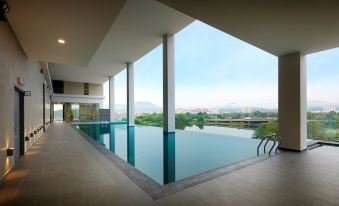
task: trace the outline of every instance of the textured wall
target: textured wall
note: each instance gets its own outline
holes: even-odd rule
[[[13,157],[6,157],[6,148],[14,146],[13,138],[14,132],[14,88],[17,76],[23,76],[24,85],[21,89],[32,92],[32,96],[28,97],[25,97],[25,112],[24,117],[25,133],[28,133],[35,128],[42,124],[43,114],[43,89],[44,77],[40,72],[40,66],[38,62],[28,60],[18,42],[15,36],[7,23],[0,22],[0,101],[0,115],[1,119],[0,128],[0,179],[5,175],[14,164]],[[46,116],[48,116],[47,121],[49,121],[49,89],[46,87]],[[29,142],[26,142],[26,149],[37,139],[36,137]]]

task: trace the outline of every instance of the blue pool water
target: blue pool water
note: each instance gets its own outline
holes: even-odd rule
[[[187,131],[177,130],[175,134],[164,134],[162,128],[136,125],[135,127],[129,127],[125,124],[107,124],[77,124],[72,125],[97,141],[98,143],[103,145],[109,150],[160,184],[165,184],[233,163],[256,156],[256,150],[259,140],[232,136]]]

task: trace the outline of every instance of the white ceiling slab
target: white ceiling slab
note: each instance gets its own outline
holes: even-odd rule
[[[49,66],[52,78],[54,79],[81,82],[98,83],[102,83],[107,80],[109,76],[113,76],[125,68],[127,62],[134,62],[143,56],[162,42],[162,35],[167,33],[173,35],[191,23],[194,19],[154,0],[127,0],[119,15],[115,20],[87,67],[56,64],[50,63]]]
[[[88,67],[96,67],[100,64],[100,68],[104,74],[109,75],[119,72],[126,67],[126,62],[134,62],[138,59],[157,46],[162,42],[162,36],[165,34],[175,34],[193,21],[193,19],[171,8],[153,0],[128,0],[112,27],[91,61]]]
[[[261,0],[259,1],[247,0],[157,0],[182,12],[219,29],[225,32],[264,50],[278,56],[298,51],[303,53],[308,54],[332,48],[339,47],[339,1],[335,0]]]
[[[83,82],[87,83],[100,84],[108,80],[108,77],[95,71],[96,70],[91,70],[86,67],[77,66],[71,65],[66,65],[53,63],[49,63],[48,65],[50,73],[51,79],[55,80],[59,80],[75,82]]]
[[[124,4],[125,0],[28,0],[8,0],[11,9],[8,15],[9,21],[14,31],[26,54],[31,59],[66,64],[87,66],[96,51],[101,43]],[[56,41],[60,38],[66,40],[66,45],[61,45]]]

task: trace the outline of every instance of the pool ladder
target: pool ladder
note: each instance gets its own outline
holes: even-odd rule
[[[270,155],[276,144],[277,141],[278,143],[278,144],[275,150],[275,153],[279,152],[278,151],[278,149],[281,144],[282,139],[281,138],[280,136],[276,134],[271,134],[273,135],[268,135],[263,137],[259,144],[257,148],[257,154],[259,157],[260,153],[260,148],[263,142],[266,140],[265,144],[264,145],[264,155],[266,152],[266,147],[269,141],[273,141],[273,144],[271,148],[268,153]]]

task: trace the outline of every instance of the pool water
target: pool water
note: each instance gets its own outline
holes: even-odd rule
[[[178,130],[173,134],[164,134],[162,128],[137,125],[134,127],[129,127],[125,124],[73,124],[75,128],[82,131],[112,152],[146,175],[160,184],[165,184],[224,166],[256,156],[256,149],[260,140],[232,136],[204,133]]]

